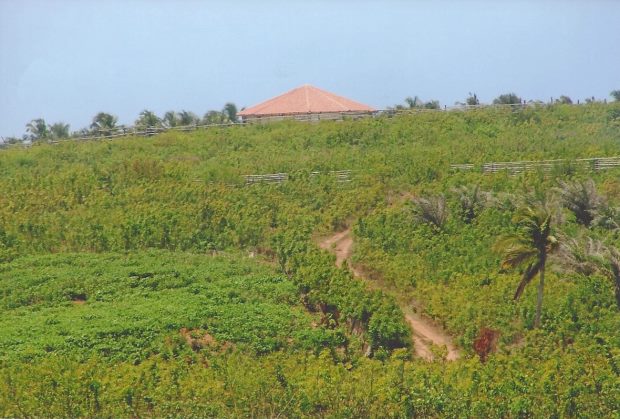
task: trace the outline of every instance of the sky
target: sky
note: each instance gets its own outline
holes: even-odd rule
[[[131,125],[142,110],[149,109],[161,116],[168,110],[190,110],[201,116],[210,109],[220,110],[226,102],[233,102],[242,109],[307,83],[380,109],[402,102],[408,95],[450,106],[465,99],[470,91],[487,104],[501,93],[515,92],[524,99],[546,100],[563,95],[582,100],[587,97],[609,98],[609,92],[620,88],[620,1],[606,0],[437,1],[293,0],[230,1],[152,0],[81,0],[0,0],[0,136],[21,136],[30,120],[43,117],[48,123],[66,122],[74,131],[89,126],[95,114],[102,111],[118,115],[119,123]]]

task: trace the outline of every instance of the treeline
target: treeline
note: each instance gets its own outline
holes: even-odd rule
[[[122,131],[128,127],[118,124],[117,116],[104,112],[99,112],[93,118],[90,126],[70,133],[70,125],[63,122],[49,124],[42,118],[34,119],[26,125],[26,132],[21,138],[15,137],[5,138],[0,144],[14,144],[22,142],[32,142],[56,140],[60,139],[107,135],[117,131]],[[198,125],[212,125],[234,123],[238,121],[237,114],[238,110],[234,103],[230,102],[225,104],[221,111],[213,110],[208,111],[201,117],[190,111],[183,110],[179,112],[170,110],[160,117],[152,111],[146,109],[141,112],[134,123],[134,127],[138,129],[172,128],[176,127]]]
[[[26,132],[21,138],[17,137],[2,138],[0,146],[25,142],[47,141],[68,138],[108,135],[117,131],[122,131],[128,127],[118,124],[117,116],[103,111],[94,116],[90,126],[70,133],[70,125],[63,122],[49,124],[42,118],[34,119],[26,125]],[[134,123],[135,128],[143,130],[162,128],[170,128],[197,125],[218,125],[238,122],[237,114],[238,110],[234,103],[228,101],[221,111],[210,110],[201,117],[190,111],[169,111],[160,117],[148,109],[143,110]],[[434,110],[441,109],[440,101],[436,100],[424,101],[417,96],[405,98],[404,103],[386,107],[390,110],[425,109]],[[492,105],[515,105],[529,103],[542,104],[545,102],[538,100],[532,100],[526,101],[515,93],[506,93],[498,96],[492,101]],[[469,93],[465,100],[454,102],[459,106],[477,106],[484,105],[479,99],[476,93]],[[562,95],[558,98],[551,98],[550,103],[555,104],[571,104],[575,103],[569,96]],[[615,101],[620,101],[620,90],[614,90],[610,92],[610,97]],[[595,103],[599,101],[593,96],[585,99],[583,103]]]
[[[441,107],[439,100],[431,100],[425,101],[417,96],[411,97],[405,97],[404,104],[397,104],[387,109],[390,110],[423,109],[440,109]],[[527,101],[515,93],[511,92],[502,94],[492,100],[492,105],[516,105],[529,103],[540,104],[545,102],[538,100],[531,100]],[[461,106],[477,106],[484,105],[475,93],[470,92],[464,101],[457,101],[454,105]],[[567,104],[580,103],[579,99],[575,102],[568,96],[562,95],[558,98],[551,98],[549,103],[556,104]],[[620,90],[615,90],[609,93],[614,101],[620,101]],[[594,96],[584,99],[584,103],[593,103],[598,102]]]

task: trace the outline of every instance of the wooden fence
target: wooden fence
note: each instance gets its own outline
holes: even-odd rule
[[[490,108],[499,109],[516,109],[555,106],[555,103],[533,102],[517,104],[498,104],[466,105],[446,106],[435,109],[418,108],[408,109],[388,109],[357,113],[351,112],[318,114],[314,113],[254,117],[246,121],[220,124],[196,124],[172,127],[128,127],[122,126],[109,129],[102,129],[92,135],[68,138],[62,140],[92,140],[111,139],[129,136],[142,136],[147,137],[168,131],[181,131],[185,132],[201,129],[218,128],[249,125],[257,123],[286,120],[311,121],[355,119],[362,118],[390,117],[398,115],[434,112],[467,111]],[[32,144],[23,142],[19,145],[27,147]],[[56,144],[61,141],[55,140],[48,143]],[[7,147],[0,141],[0,148]],[[571,106],[580,106],[579,102]]]
[[[562,159],[551,160],[529,161],[497,162],[484,163],[480,168],[483,173],[488,173],[507,172],[514,175],[528,171],[536,171],[541,170],[547,172],[559,167],[568,166],[597,171],[616,167],[620,167],[620,156],[614,157],[605,157],[578,159],[574,160]],[[460,171],[475,170],[476,166],[473,164],[453,164],[449,167],[454,171]]]
[[[246,175],[244,176],[246,184],[267,183],[281,183],[289,180],[289,173],[274,173],[272,174],[262,174]],[[316,171],[310,172],[310,177],[315,177],[322,174],[327,174],[335,177],[337,182],[350,182],[352,170],[341,170],[337,171],[322,172]]]

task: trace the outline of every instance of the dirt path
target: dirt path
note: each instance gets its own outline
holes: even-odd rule
[[[354,267],[350,261],[350,257],[352,253],[353,241],[350,230],[346,230],[330,237],[320,242],[319,246],[323,249],[330,251],[336,255],[336,265],[340,268],[345,261],[355,277],[362,279],[368,283],[372,288],[380,289],[389,295],[393,296],[399,304],[412,331],[412,337],[416,355],[424,359],[431,361],[434,357],[432,349],[432,345],[443,346],[445,345],[448,351],[446,359],[451,361],[456,359],[460,356],[459,352],[452,342],[449,335],[429,319],[419,314],[414,311],[412,302],[403,301],[394,291],[381,286],[382,285],[366,277],[361,270]]]

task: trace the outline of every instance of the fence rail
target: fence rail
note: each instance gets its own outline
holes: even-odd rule
[[[289,173],[273,173],[271,174],[260,174],[246,175],[244,176],[246,184],[267,183],[281,183],[289,180]],[[314,177],[325,174],[335,177],[337,182],[350,182],[352,170],[340,170],[338,171],[321,172],[317,171],[310,172],[310,177]]]
[[[482,173],[490,173],[507,172],[515,175],[523,172],[541,170],[547,172],[564,165],[568,165],[598,171],[618,167],[620,167],[620,156],[604,157],[577,159],[575,160],[563,159],[532,161],[494,162],[484,163],[480,166]],[[476,166],[473,164],[451,164],[450,167],[453,171],[460,171],[475,170]]]
[[[408,109],[385,109],[368,112],[353,112],[305,113],[282,115],[273,115],[254,117],[245,121],[217,124],[198,124],[170,127],[129,127],[123,126],[99,130],[96,134],[69,138],[64,140],[94,140],[111,139],[129,136],[150,136],[169,131],[180,131],[185,132],[203,129],[253,125],[257,123],[275,121],[288,120],[307,121],[336,120],[385,117],[400,115],[436,112],[467,111],[482,109],[516,109],[555,106],[555,103],[547,103],[537,101],[517,104],[498,104],[464,105],[446,106],[435,109],[418,108]],[[577,103],[569,106],[581,106],[586,104]],[[30,143],[21,143],[22,146],[29,147]],[[54,145],[60,141],[51,141]],[[4,144],[0,142],[0,148]]]

